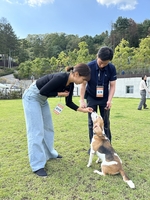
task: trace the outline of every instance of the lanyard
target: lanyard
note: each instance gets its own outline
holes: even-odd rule
[[[102,73],[102,70],[101,72],[99,68],[98,78],[97,81],[97,85],[99,85],[104,86],[105,72]]]

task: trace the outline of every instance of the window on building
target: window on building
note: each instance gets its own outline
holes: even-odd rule
[[[126,86],[126,93],[133,93],[134,89],[134,86]]]

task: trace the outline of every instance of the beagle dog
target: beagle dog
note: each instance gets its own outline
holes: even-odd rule
[[[96,173],[100,175],[104,175],[105,176],[107,174],[113,175],[118,174],[120,173],[122,177],[124,182],[126,182],[129,186],[131,189],[135,188],[135,186],[131,179],[130,181],[128,177],[125,173],[122,166],[122,162],[121,160],[111,145],[109,140],[106,136],[104,130],[104,123],[102,117],[97,114],[96,112],[92,112],[91,115],[91,116],[93,123],[93,136],[91,144],[91,148],[89,160],[87,167],[89,167],[91,166],[93,157],[95,153],[98,157],[97,161],[96,162],[97,164],[100,160],[102,161],[101,166],[101,171],[95,170],[94,169],[94,173]]]

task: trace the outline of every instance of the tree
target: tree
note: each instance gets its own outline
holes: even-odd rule
[[[150,36],[147,37],[140,40],[139,48],[135,49],[134,55],[133,58],[136,62],[135,65],[139,72],[141,72],[145,73],[150,71]]]
[[[108,45],[109,47],[110,41],[109,43],[109,39],[108,35],[109,37],[108,31],[104,31],[106,32],[103,32],[99,35],[95,35],[93,39],[94,43],[94,51],[89,53],[92,54],[96,54],[101,46],[104,45]],[[88,46],[89,48],[89,45]]]
[[[35,58],[39,57],[42,58],[47,56],[45,56],[46,52],[44,42],[44,37],[46,37],[42,34],[35,34],[31,35],[29,34],[26,39],[27,43],[27,50],[29,54],[31,60],[35,59]]]
[[[14,32],[11,25],[8,22],[6,18],[1,18],[0,23],[0,51],[2,55],[3,53],[4,57],[3,56],[4,60],[4,67],[5,65],[5,60],[7,59],[11,59],[11,56],[12,52],[17,50],[18,48],[18,41],[17,37]],[[11,61],[9,66],[8,64],[8,67],[11,67]]]
[[[81,38],[81,43],[82,41],[86,42],[86,43],[88,46],[89,54],[91,54],[95,53],[94,42],[94,41],[93,37],[86,35],[82,37]]]
[[[146,37],[150,35],[150,20],[147,19],[142,22],[144,23],[137,24],[138,28],[139,38],[141,39]]]
[[[80,39],[78,36],[79,35],[75,35],[69,34],[71,35],[67,35],[66,38],[67,42],[66,47],[66,52],[72,51],[71,52],[75,50],[76,48],[78,50],[79,49],[78,45],[81,40]]]
[[[119,45],[116,46],[113,59],[113,63],[115,64],[117,71],[119,74],[123,72],[123,71],[127,71],[131,69],[131,64],[130,66],[131,62],[130,64],[131,60],[130,60],[131,58],[133,53],[133,49],[129,47],[129,42],[123,39],[122,39]]]
[[[51,57],[50,60],[50,73],[56,72],[57,71],[58,61],[55,57]]]
[[[116,23],[112,23],[112,26],[110,36],[110,41],[112,45],[112,48],[115,49],[115,48],[120,42],[123,38],[126,39],[127,37],[128,30],[129,26],[129,22],[127,18],[118,17],[118,20],[117,18]]]
[[[22,79],[26,78],[29,79],[32,73],[32,62],[31,61],[27,61],[25,62],[20,64],[18,70],[17,74],[17,78]]]
[[[77,49],[72,50],[74,51],[69,51],[68,54],[68,59],[69,57],[68,62],[69,67],[70,66],[74,66],[76,62],[78,56],[77,51],[78,53]]]
[[[46,57],[49,57],[50,58],[54,56],[54,57],[58,57],[59,53],[64,50],[66,50],[66,43],[67,45],[66,39],[66,35],[63,33],[59,34],[57,33],[53,33],[51,34],[46,34],[44,38],[44,45],[46,49]]]
[[[129,26],[127,30],[127,37],[124,39],[128,40],[130,48],[131,47],[138,47],[139,45],[139,38],[138,31],[138,27],[134,20],[132,20],[131,18],[127,21],[129,22]]]
[[[28,60],[30,60],[29,50],[28,46],[29,48],[29,44],[28,40],[25,39],[21,39],[17,41],[19,42],[19,47],[17,52],[16,53],[17,59],[18,57],[18,62],[19,64]]]
[[[59,53],[61,54],[58,55],[58,65],[60,70],[59,71],[64,69],[65,67],[69,65],[69,58],[65,52],[63,51]]]
[[[77,59],[75,64],[82,63],[86,63],[90,61],[91,59],[91,55],[89,53],[88,46],[86,42],[80,42],[79,45],[79,51],[77,51]]]

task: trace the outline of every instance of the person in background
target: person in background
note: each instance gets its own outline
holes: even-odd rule
[[[22,98],[26,124],[27,133],[28,151],[30,165],[33,172],[39,176],[47,176],[47,173],[44,168],[47,161],[52,158],[62,158],[54,148],[54,131],[50,109],[47,99],[50,97],[54,97],[58,96],[61,97],[65,97],[66,105],[73,110],[78,111],[85,113],[94,111],[89,107],[84,108],[80,107],[73,103],[72,99],[74,87],[74,83],[79,85],[85,81],[90,81],[90,68],[85,64],[81,63],[73,67],[67,67],[66,72],[62,72],[51,74],[46,75],[40,78],[31,84],[29,88],[25,91]]]
[[[111,63],[109,62],[111,61],[113,57],[113,53],[112,49],[106,46],[105,46],[101,48],[100,48],[97,54],[97,56],[96,60],[94,60],[88,63],[89,68],[90,66],[91,72],[91,78],[89,81],[85,81],[81,84],[80,93],[80,106],[84,108],[86,108],[86,106],[92,107],[95,112],[97,112],[98,107],[99,108],[100,114],[102,117],[104,121],[104,125],[105,133],[111,143],[110,119],[109,121],[111,103],[112,105],[112,99],[114,95],[115,91],[117,75],[116,77],[116,70],[115,66]],[[91,115],[89,112],[88,117],[89,136],[90,144],[93,136],[93,124],[91,119]],[[89,148],[88,153],[90,153],[90,149]],[[86,99],[86,103],[84,99]]]
[[[143,107],[143,109],[148,109],[146,102],[146,92],[147,92],[150,94],[149,90],[148,92],[147,82],[146,83],[147,79],[147,76],[145,75],[141,77],[143,78],[142,79],[140,83],[139,87],[141,98],[140,102],[138,106],[138,110],[142,110],[142,105]]]

